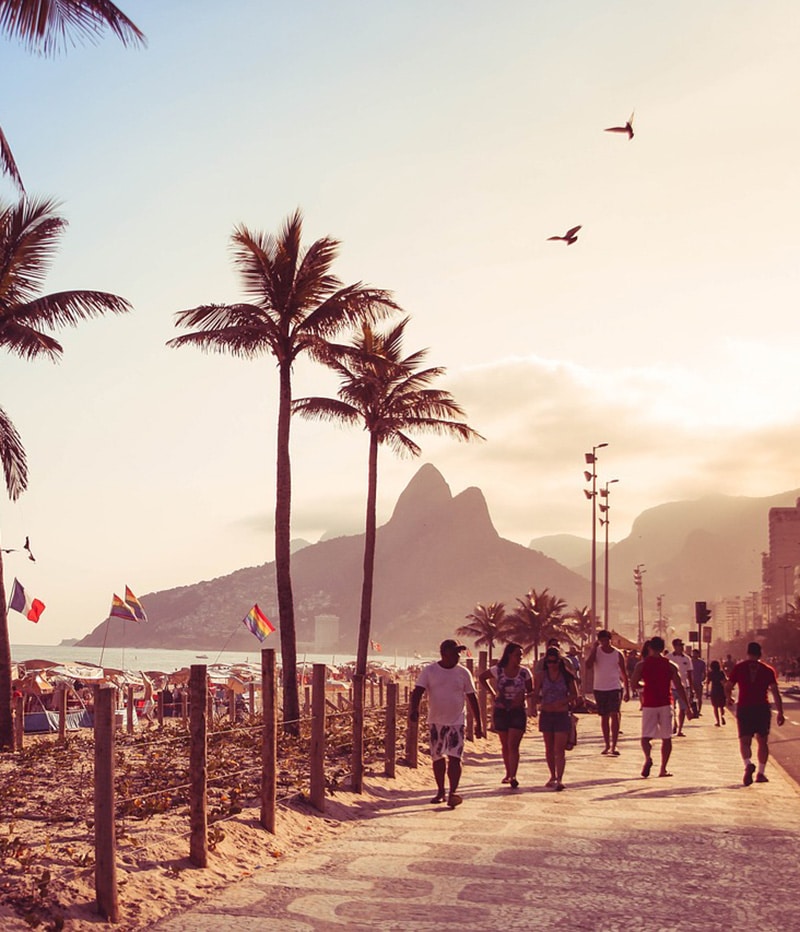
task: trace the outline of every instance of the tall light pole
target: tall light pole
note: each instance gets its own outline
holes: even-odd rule
[[[592,446],[592,452],[585,455],[586,464],[591,466],[591,472],[585,469],[584,474],[587,482],[591,481],[591,491],[585,489],[584,494],[592,501],[592,525],[591,548],[591,611],[592,623],[597,627],[596,606],[596,500],[597,495],[596,484],[597,477],[596,468],[597,456],[595,451],[609,445],[605,442]]]
[[[601,512],[606,518],[601,517],[600,522],[605,528],[604,584],[604,627],[609,629],[609,535],[610,513],[609,488],[610,485],[619,481],[618,479],[613,479],[606,482],[604,488],[600,490],[600,496],[606,500],[598,506]]]
[[[644,645],[644,609],[643,598],[642,579],[643,573],[647,571],[644,568],[644,564],[637,564],[633,572],[634,579],[637,591],[638,619],[638,640],[640,645]]]

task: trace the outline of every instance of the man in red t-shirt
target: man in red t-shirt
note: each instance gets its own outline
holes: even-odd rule
[[[757,741],[758,772],[755,779],[759,784],[768,782],[765,769],[769,754],[768,737],[770,729],[771,711],[767,693],[771,692],[778,712],[776,720],[779,727],[785,721],[775,668],[761,661],[761,645],[757,642],[751,642],[747,649],[747,659],[736,664],[725,686],[728,704],[733,705],[732,690],[738,685],[738,703],[736,712],[741,755],[745,765],[743,785],[751,786],[756,768],[751,759],[751,746],[753,735]]]
[[[672,727],[671,688],[687,709],[687,717],[691,718],[692,714],[688,704],[687,695],[677,666],[662,654],[665,647],[663,638],[656,636],[650,640],[650,651],[647,657],[637,663],[631,677],[631,686],[637,690],[642,683],[642,708],[641,743],[645,758],[641,777],[648,777],[652,768],[651,743],[653,738],[661,738],[661,760],[660,777],[668,777],[672,775],[666,768],[672,749]]]

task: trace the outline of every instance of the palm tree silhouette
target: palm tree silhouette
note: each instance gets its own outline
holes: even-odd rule
[[[564,600],[549,594],[546,587],[539,593],[532,589],[521,599],[517,599],[519,606],[515,611],[507,616],[502,633],[504,640],[517,642],[522,645],[525,652],[534,651],[534,662],[539,660],[539,645],[559,633],[559,626],[567,604]]]
[[[57,363],[64,352],[61,344],[44,330],[77,325],[80,321],[107,313],[123,313],[131,309],[129,303],[116,295],[95,291],[69,291],[40,295],[40,289],[67,222],[56,214],[57,203],[48,199],[32,199],[13,205],[0,204],[0,346],[23,359],[33,359],[44,356]],[[13,743],[11,698],[11,658],[2,556],[0,552],[0,747],[10,747]],[[7,493],[13,502],[27,488],[27,471],[25,453],[21,440],[6,412],[0,418],[0,450]]]
[[[576,607],[563,616],[562,627],[570,641],[578,640],[579,651],[583,652],[587,642],[593,638],[597,629],[591,615],[591,610],[588,605],[581,608]]]
[[[472,638],[476,648],[486,647],[488,651],[488,666],[492,665],[494,644],[503,640],[502,631],[506,617],[504,602],[491,602],[484,606],[480,603],[476,604],[474,611],[465,617],[471,622],[460,627],[455,631],[459,636]]]
[[[107,28],[119,38],[124,45],[145,44],[145,37],[138,27],[109,0],[0,0],[0,32],[13,39],[19,40],[30,50],[45,55],[53,54],[83,39],[94,40]],[[0,171],[10,176],[20,191],[24,191],[21,177],[6,137],[0,128]]]
[[[325,236],[304,250],[301,246],[302,216],[298,209],[288,219],[277,237],[250,231],[244,224],[235,228],[232,238],[233,261],[242,278],[246,302],[227,305],[205,305],[176,314],[176,326],[199,329],[168,341],[168,347],[192,346],[249,359],[268,354],[276,358],[279,377],[279,399],[276,452],[275,557],[283,681],[283,705],[284,729],[290,733],[298,733],[299,703],[296,670],[296,633],[290,567],[291,495],[290,426],[292,410],[292,367],[303,352],[320,352],[325,340],[334,336],[344,327],[391,314],[398,308],[387,291],[365,287],[360,283],[344,286],[330,271],[340,243]]]
[[[338,399],[314,397],[297,399],[292,410],[307,418],[363,425],[369,434],[368,481],[362,593],[356,667],[356,673],[365,674],[370,633],[376,535],[377,469],[379,447],[385,443],[400,455],[419,456],[422,449],[408,436],[407,431],[451,435],[461,440],[484,439],[463,421],[455,420],[465,413],[447,391],[426,387],[446,371],[440,367],[420,369],[428,350],[417,351],[403,358],[402,343],[409,318],[405,317],[381,336],[365,323],[350,345],[319,344],[314,352],[339,376]]]

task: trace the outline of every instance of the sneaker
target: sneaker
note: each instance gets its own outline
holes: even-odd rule
[[[746,766],[743,778],[743,785],[750,786],[753,782],[753,775],[756,769],[755,764],[751,763]]]
[[[755,783],[768,783],[769,781],[764,773],[758,773],[755,779]]]

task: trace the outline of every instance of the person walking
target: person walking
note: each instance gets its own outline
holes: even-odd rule
[[[693,693],[692,683],[693,673],[692,659],[684,651],[684,643],[679,637],[672,640],[673,652],[667,658],[677,667],[683,687],[683,697],[673,686],[672,693],[672,698],[677,710],[677,723],[673,728],[673,733],[677,733],[677,737],[685,737],[683,726],[689,710],[689,706]]]
[[[696,648],[692,650],[692,686],[697,707],[697,714],[702,715],[702,707],[704,686],[706,679],[706,663],[702,660],[701,651]]]
[[[420,673],[410,698],[409,719],[414,722],[418,721],[420,701],[426,692],[428,697],[428,720],[431,760],[437,791],[431,802],[435,804],[446,801],[452,810],[463,801],[457,791],[461,776],[465,736],[465,702],[469,702],[474,718],[475,737],[483,738],[483,731],[480,708],[475,693],[474,681],[471,672],[459,663],[460,653],[467,648],[451,639],[446,639],[440,645],[440,660],[424,667]],[[445,788],[446,777],[449,793]]]
[[[505,772],[502,782],[514,789],[518,787],[517,773],[520,754],[520,744],[527,726],[527,708],[533,692],[533,679],[529,670],[522,665],[523,650],[520,645],[512,642],[507,644],[498,663],[482,673],[479,678],[494,699],[493,710],[493,726],[500,739]]]
[[[570,728],[570,705],[578,699],[575,678],[567,667],[556,647],[548,647],[543,660],[543,669],[535,674],[534,680],[532,716],[536,716],[539,710],[539,729],[544,738],[546,759],[551,777],[545,785],[559,791],[564,791],[563,777],[565,766],[565,751]]]
[[[656,635],[650,641],[649,653],[634,669],[632,680],[634,688],[642,687],[642,707],[641,744],[645,759],[641,774],[645,778],[649,777],[653,765],[652,752],[652,739],[661,738],[661,764],[658,777],[672,777],[667,767],[672,752],[672,732],[671,689],[677,693],[687,708],[687,715],[691,718],[686,692],[677,667],[664,655],[664,639]]]
[[[715,726],[726,725],[725,712],[727,701],[725,686],[727,678],[719,660],[713,660],[710,664],[707,676],[707,681],[710,691],[710,700],[714,711],[715,721]]]
[[[769,783],[765,770],[769,755],[768,742],[771,719],[771,710],[767,692],[771,692],[777,711],[777,726],[782,726],[785,720],[782,702],[775,669],[761,660],[761,644],[752,641],[748,646],[746,659],[736,664],[725,686],[728,704],[733,705],[733,690],[738,687],[738,700],[736,711],[740,751],[744,764],[743,785],[748,786],[752,784],[756,766],[751,760],[752,738],[756,736],[758,767],[755,779],[758,783]]]
[[[598,632],[596,641],[586,660],[587,669],[593,669],[593,690],[601,725],[604,742],[603,755],[620,756],[617,747],[620,727],[621,709],[624,687],[624,699],[626,703],[630,698],[629,677],[624,657],[621,651],[611,645],[611,633],[605,630]]]

